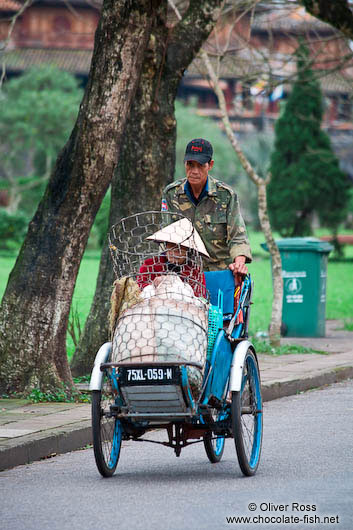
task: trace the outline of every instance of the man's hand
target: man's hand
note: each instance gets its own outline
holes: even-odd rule
[[[244,275],[248,274],[248,268],[245,264],[246,260],[245,256],[240,255],[235,258],[233,263],[230,264],[229,267],[235,277],[238,274]]]

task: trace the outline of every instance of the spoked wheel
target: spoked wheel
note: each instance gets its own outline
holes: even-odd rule
[[[232,427],[237,455],[240,467],[245,476],[251,476],[255,474],[259,463],[261,453],[263,422],[261,389],[259,371],[256,359],[254,353],[249,349],[246,354],[243,367],[241,389],[239,392],[233,392],[231,409],[232,415]]]
[[[204,435],[203,441],[207,456],[211,463],[219,463],[223,455],[225,444],[225,437],[220,435],[215,436],[213,432],[209,432]],[[222,420],[226,417],[224,412],[218,412],[215,410],[213,415],[214,421]]]
[[[93,445],[96,464],[99,471],[103,477],[109,477],[113,475],[117,466],[120,454],[122,438],[122,427],[121,422],[114,417],[111,412],[111,407],[114,403],[110,381],[107,373],[103,371],[102,390],[92,392],[92,423]]]

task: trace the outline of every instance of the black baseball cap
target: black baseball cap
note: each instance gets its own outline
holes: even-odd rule
[[[190,141],[187,145],[184,158],[184,162],[191,160],[204,164],[208,162],[212,159],[213,149],[211,143],[206,140],[201,138],[197,138]]]

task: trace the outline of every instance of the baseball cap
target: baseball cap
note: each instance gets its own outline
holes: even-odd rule
[[[208,162],[212,159],[213,149],[211,143],[206,140],[201,138],[197,138],[190,141],[187,145],[184,158],[184,162],[191,160],[204,164]]]

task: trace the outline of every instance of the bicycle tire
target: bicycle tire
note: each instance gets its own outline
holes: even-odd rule
[[[91,401],[92,419],[92,430],[94,454],[97,467],[100,473],[104,477],[111,477],[115,472],[118,462],[120,454],[122,439],[122,427],[121,422],[111,415],[110,405],[114,402],[112,398],[106,374],[103,372],[102,390],[98,390],[92,391]]]

